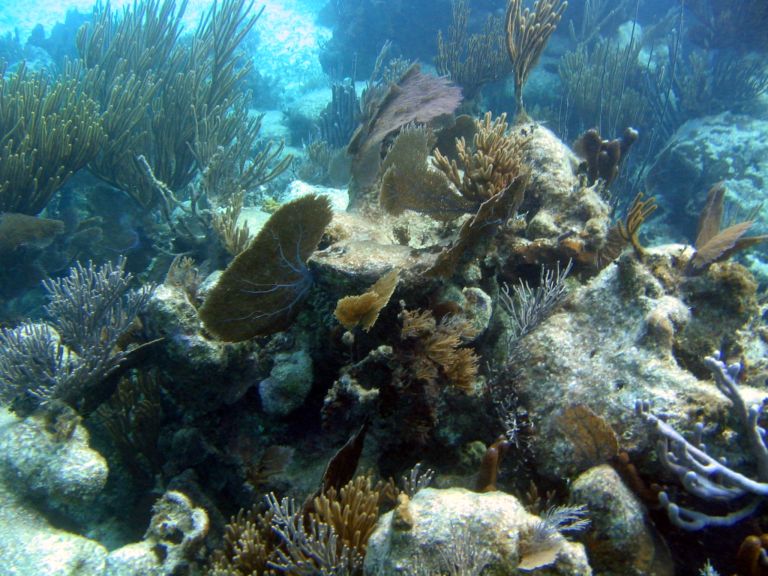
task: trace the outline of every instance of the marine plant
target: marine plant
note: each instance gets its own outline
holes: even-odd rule
[[[259,153],[254,153],[261,124],[260,117],[249,117],[247,103],[249,96],[242,86],[243,77],[250,71],[251,63],[240,57],[239,48],[245,37],[253,28],[261,12],[252,13],[253,2],[229,0],[213,4],[190,39],[181,42],[181,19],[188,3],[184,0],[178,7],[174,1],[147,0],[138,2],[118,16],[108,5],[98,9],[95,20],[81,29],[78,35],[78,49],[86,70],[83,79],[84,90],[99,103],[110,143],[90,165],[94,174],[129,194],[143,206],[150,207],[173,199],[161,197],[163,188],[158,188],[138,159],[143,156],[155,180],[177,195],[200,173],[213,170],[214,162],[222,177],[234,171],[240,187],[249,190],[269,181],[287,168],[290,157],[280,159],[282,147],[267,144]],[[226,158],[226,170],[222,170],[222,160]]]
[[[523,90],[528,77],[537,64],[545,48],[550,37],[556,28],[568,3],[563,0],[536,0],[532,8],[523,9],[523,0],[508,0],[506,14],[506,44],[514,75],[515,94],[518,118],[527,118],[523,101]]]
[[[95,159],[97,152],[106,141],[96,102],[83,92],[78,80],[79,68],[70,64],[60,78],[55,79],[46,71],[29,72],[23,61],[12,74],[6,75],[6,64],[0,60],[0,212],[12,212],[35,216],[45,208],[53,196],[73,174]]]
[[[448,76],[462,87],[464,98],[470,101],[477,96],[483,85],[497,80],[507,74],[511,68],[509,60],[505,55],[504,40],[504,22],[493,14],[488,16],[481,32],[468,35],[469,7],[468,0],[452,0],[452,22],[446,37],[439,30],[437,40],[437,54],[435,63],[438,73]]]
[[[316,248],[332,216],[330,205],[326,197],[308,195],[286,204],[273,214],[249,246],[232,261],[208,295],[199,312],[206,329],[222,340],[234,342],[271,334],[287,328],[295,318],[313,282],[306,261]]]
[[[695,252],[688,265],[687,270],[688,274],[696,274],[704,271],[712,264],[726,259],[736,252],[768,239],[765,235],[759,236],[743,237],[754,222],[752,217],[740,222],[733,223],[723,228],[724,216],[724,202],[726,189],[723,182],[715,184],[709,191],[705,205],[700,216],[695,244]]]

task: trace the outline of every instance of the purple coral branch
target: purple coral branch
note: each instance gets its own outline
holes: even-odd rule
[[[658,451],[661,464],[676,475],[688,492],[705,500],[716,501],[731,501],[746,495],[753,495],[749,503],[737,510],[724,516],[714,516],[691,509],[682,508],[670,501],[669,496],[663,492],[659,494],[659,500],[674,525],[687,530],[697,530],[711,526],[730,526],[753,514],[768,493],[768,448],[765,441],[765,431],[758,423],[766,403],[748,408],[743,398],[739,393],[737,380],[743,368],[741,364],[725,365],[718,354],[704,359],[704,364],[712,372],[718,390],[732,402],[736,415],[747,433],[751,451],[757,462],[757,480],[752,479],[730,468],[724,461],[720,461],[709,455],[700,441],[702,426],[698,424],[695,441],[688,441],[671,426],[651,413],[648,402],[637,402],[636,411],[659,434]]]

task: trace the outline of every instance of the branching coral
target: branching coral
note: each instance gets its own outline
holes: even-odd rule
[[[458,317],[445,317],[438,322],[429,311],[414,311],[404,310],[401,314],[402,325],[400,338],[410,345],[411,368],[415,378],[428,383],[435,383],[442,377],[453,386],[466,393],[473,393],[478,370],[478,358],[472,349],[463,347],[464,341],[477,335],[476,330],[470,326],[468,322]]]
[[[458,162],[443,156],[439,150],[435,150],[435,164],[448,178],[465,199],[469,200],[477,208],[483,202],[500,193],[518,176],[529,171],[523,162],[523,150],[530,140],[529,135],[508,130],[505,113],[493,119],[491,113],[487,112],[482,119],[476,121],[476,132],[471,146],[462,138],[457,140]]]
[[[530,133],[526,130],[508,130],[505,113],[493,120],[490,113],[486,113],[482,120],[475,120],[476,129],[471,146],[463,137],[456,140],[458,160],[452,160],[435,150],[435,170],[426,164],[428,156],[428,136],[422,129],[405,129],[397,138],[383,164],[385,170],[380,195],[380,203],[387,211],[398,214],[407,209],[418,211],[438,220],[450,220],[467,213],[475,214],[462,225],[457,239],[452,246],[441,253],[428,273],[433,275],[450,276],[463,256],[485,235],[514,214],[522,202],[530,171],[523,161],[523,150],[530,140]]]
[[[244,200],[244,191],[241,190],[229,197],[227,206],[223,207],[222,211],[213,213],[211,223],[220,240],[229,254],[233,256],[236,256],[246,249],[252,238],[247,223],[239,226],[238,219],[242,211]]]
[[[314,513],[319,521],[332,527],[339,537],[341,545],[357,552],[360,556],[364,556],[368,540],[373,532],[379,515],[379,503],[383,487],[381,483],[375,484],[370,475],[365,474],[356,477],[338,491],[332,488],[314,499]]]
[[[576,50],[565,54],[559,63],[558,70],[563,88],[565,122],[574,125],[576,130],[580,131],[589,126],[598,126],[603,133],[614,134],[624,126],[645,126],[650,115],[649,100],[635,87],[642,86],[642,71],[637,64],[638,53],[641,47],[640,42],[632,42],[625,46],[605,41],[600,41],[591,46],[579,45]]]
[[[267,573],[267,563],[276,539],[270,525],[270,514],[260,514],[254,510],[248,511],[240,510],[236,517],[232,518],[226,527],[223,539],[223,545],[213,553],[209,569],[208,576],[256,576]]]
[[[15,72],[6,77],[6,65],[0,60],[0,212],[13,212],[36,215],[44,209],[54,194],[73,174],[95,158],[97,152],[105,141],[96,103],[82,92],[78,84],[79,68],[70,65],[59,80],[51,80],[45,72],[28,73],[23,62]]]
[[[442,31],[438,32],[436,66],[440,75],[449,75],[452,80],[462,86],[465,99],[472,99],[477,95],[484,84],[497,80],[507,74],[510,68],[510,63],[504,52],[504,24],[497,16],[489,15],[481,32],[468,36],[469,5],[467,0],[453,0],[452,5],[452,24],[448,31],[447,39],[443,37]]]
[[[49,295],[49,303],[46,308],[50,318],[50,324],[25,323],[14,329],[4,329],[0,334],[0,401],[24,413],[55,400],[59,400],[78,408],[82,412],[94,409],[93,403],[102,396],[95,388],[126,359],[127,353],[119,349],[118,341],[129,329],[138,313],[146,303],[153,289],[152,285],[146,285],[137,291],[130,291],[129,286],[132,276],[124,271],[125,259],[120,259],[116,266],[110,263],[98,268],[92,265],[85,268],[77,264],[68,277],[46,282],[45,287]]]
[[[241,62],[238,49],[261,13],[251,13],[252,5],[243,0],[227,0],[210,8],[189,42],[180,42],[181,21],[186,5],[186,0],[176,10],[176,2],[146,1],[137,3],[121,15],[115,15],[108,5],[100,10],[95,21],[83,27],[78,36],[78,49],[87,69],[83,81],[86,92],[100,103],[109,140],[101,155],[89,165],[95,174],[129,194],[143,206],[153,206],[163,199],[157,193],[162,190],[146,177],[147,168],[139,163],[138,156],[143,156],[155,179],[174,193],[179,193],[201,171],[217,169],[221,177],[236,178],[235,192],[241,189],[251,189],[272,179],[287,168],[290,158],[279,159],[283,148],[268,145],[252,158],[261,123],[259,117],[249,118],[246,92],[241,88],[242,80],[250,69],[250,62]]]
[[[751,50],[762,51],[768,50],[768,38],[765,33],[768,22],[768,4],[760,0],[721,0],[717,2],[712,2],[705,0],[693,0],[687,5],[696,16],[698,23],[692,30],[692,37],[709,48],[734,48],[742,52]]]
[[[538,62],[545,48],[550,37],[556,28],[568,3],[561,0],[537,0],[532,9],[523,9],[523,0],[508,0],[506,16],[506,43],[508,54],[512,64],[514,74],[515,92],[518,116],[522,118],[526,117],[525,109],[523,103],[523,89],[528,77]]]
[[[636,408],[637,412],[659,437],[659,458],[663,466],[677,476],[686,491],[705,501],[728,502],[747,501],[737,509],[723,516],[715,516],[697,510],[681,507],[671,501],[667,493],[659,493],[659,503],[665,508],[672,523],[686,530],[698,530],[713,526],[730,526],[754,514],[768,493],[768,447],[766,443],[766,430],[759,424],[764,414],[765,404],[748,407],[738,390],[738,380],[743,368],[741,364],[726,365],[719,355],[704,358],[704,363],[712,374],[718,390],[731,402],[733,411],[745,434],[756,468],[755,480],[743,475],[708,453],[701,441],[703,423],[696,426],[696,436],[692,441],[688,441],[670,425],[651,413],[648,404],[639,403]]]
[[[272,569],[298,575],[335,574],[352,576],[361,573],[366,546],[378,519],[381,494],[384,484],[380,483],[374,484],[370,475],[362,475],[353,479],[339,490],[332,488],[315,498],[312,512],[307,515],[288,497],[279,502],[273,494],[267,496],[272,529],[278,540],[268,564]]]
[[[568,293],[565,281],[572,268],[572,260],[565,267],[561,272],[559,262],[555,270],[547,270],[543,265],[541,269],[539,286],[531,288],[529,284],[521,279],[517,285],[513,285],[510,291],[509,285],[504,285],[499,297],[499,303],[509,316],[512,324],[507,346],[510,351],[523,337],[535,329],[563,300]]]
[[[612,226],[607,235],[605,244],[598,254],[596,263],[598,267],[602,267],[619,257],[627,245],[631,244],[638,259],[642,260],[645,256],[645,250],[639,241],[639,232],[642,225],[645,221],[658,207],[654,197],[644,199],[643,192],[637,194],[632,204],[628,209],[624,219],[617,222]]]

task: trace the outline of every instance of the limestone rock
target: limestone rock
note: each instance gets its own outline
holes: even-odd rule
[[[290,353],[279,353],[274,356],[275,363],[268,378],[263,380],[258,386],[263,408],[268,414],[282,416],[286,415],[297,408],[303,403],[311,388],[313,380],[313,368],[312,359],[306,351],[301,349]]]
[[[446,570],[445,563],[451,561],[460,574],[481,574],[492,576],[525,574],[588,576],[592,574],[582,545],[570,542],[558,534],[549,543],[549,556],[544,560],[533,559],[531,534],[540,519],[526,511],[520,502],[513,496],[499,492],[480,494],[459,488],[441,489],[424,488],[409,501],[403,502],[394,510],[381,517],[368,543],[365,561],[365,574],[393,575],[405,573],[418,574],[438,574]],[[525,565],[531,569],[523,571]]]
[[[12,483],[21,495],[43,500],[47,506],[63,513],[74,512],[92,500],[103,489],[107,479],[108,469],[105,459],[89,446],[89,435],[86,429],[75,420],[67,434],[59,437],[49,429],[50,423],[41,416],[32,416],[22,419],[10,415],[0,425],[0,474],[5,482]]]
[[[208,517],[204,509],[195,507],[187,496],[177,491],[169,491],[153,506],[153,516],[145,538],[140,542],[125,546],[110,553],[107,559],[104,576],[162,576],[179,573],[190,566],[208,531]]]
[[[672,576],[674,572],[673,562],[669,551],[646,517],[644,507],[622,481],[614,469],[606,464],[590,469],[578,477],[572,485],[570,498],[572,503],[585,506],[590,512],[590,525],[583,538],[590,553],[590,561],[596,572],[604,576]]]

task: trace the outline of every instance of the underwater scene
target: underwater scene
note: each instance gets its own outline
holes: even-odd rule
[[[768,0],[235,0],[0,0],[0,576],[507,576],[768,576],[768,170]]]

